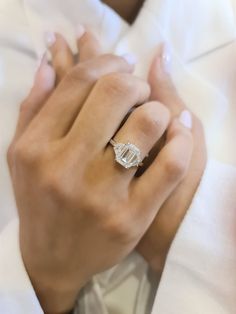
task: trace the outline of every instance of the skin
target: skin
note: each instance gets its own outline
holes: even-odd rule
[[[130,1],[125,0],[121,0],[117,1],[118,0],[103,0],[103,2],[110,6],[114,10],[128,22],[131,23],[134,21],[141,7],[145,0],[128,0]]]
[[[92,33],[86,33],[78,42],[80,54],[79,64],[75,66],[72,54],[63,38],[58,35],[56,44],[51,48],[55,72],[44,60],[38,70],[32,91],[22,105],[15,137],[8,152],[8,161],[11,173],[20,220],[20,244],[24,262],[34,287],[45,313],[68,313],[73,306],[80,289],[96,274],[116,264],[136,248],[159,274],[170,244],[180,224],[199,182],[203,170],[200,166],[202,158],[191,155],[194,149],[204,146],[204,137],[195,137],[196,123],[194,118],[193,132],[182,125],[177,117],[183,108],[177,100],[177,94],[169,77],[163,69],[159,51],[150,73],[150,85],[132,75],[133,67],[122,58],[111,55],[100,55],[102,50]],[[143,158],[162,137],[167,129],[166,141],[164,146],[150,166],[140,178],[135,177],[135,169],[125,170],[114,162],[114,154],[111,146],[107,144],[116,132],[115,139],[122,142],[132,141],[143,151]],[[120,124],[130,108],[138,104],[142,105],[133,112],[123,126],[119,128]],[[181,206],[176,206],[176,197],[178,199]],[[162,91],[156,89],[157,82]],[[149,250],[150,242],[154,250]],[[162,98],[162,102],[153,99]],[[170,215],[174,218],[168,222]]]
[[[161,277],[164,267],[167,255],[172,242],[185,215],[191,204],[203,174],[206,165],[207,157],[207,153],[204,132],[202,124],[196,116],[192,112],[193,122],[192,132],[193,136],[193,152],[189,169],[184,179],[162,206],[152,224],[140,242],[137,248],[139,252],[147,261],[156,273],[159,278]],[[170,111],[171,119],[175,118],[182,110],[188,109],[186,105],[179,95],[172,81],[168,71],[163,71],[160,60],[162,48],[159,47],[156,55],[151,66],[148,79],[152,90],[150,99],[163,102]],[[154,152],[158,153],[155,148]]]
[[[160,279],[162,273],[169,248],[184,216],[192,201],[198,186],[206,164],[207,156],[206,147],[204,137],[204,132],[201,123],[197,117],[193,115],[193,125],[194,147],[194,151],[189,171],[184,181],[180,184],[178,188],[165,203],[163,207],[158,213],[156,218],[151,226],[137,247],[139,252],[148,262]],[[151,99],[163,102],[169,109],[172,117],[178,115],[186,106],[179,95],[174,86],[168,72],[161,70],[160,62],[161,54],[160,48],[152,65],[149,76],[149,82],[152,88],[152,92]],[[131,0],[127,1],[105,0],[103,2],[111,7],[128,22],[132,23],[135,19],[145,0]],[[153,151],[151,155],[155,156],[163,143],[159,143]]]
[[[159,280],[164,268],[165,262],[170,246],[187,211],[190,206],[199,184],[206,165],[207,155],[204,132],[201,121],[192,113],[193,125],[192,131],[193,135],[193,153],[189,170],[185,178],[178,186],[178,187],[166,201],[158,213],[152,224],[138,245],[136,249],[146,260],[155,272]],[[188,109],[186,105],[179,95],[173,83],[169,72],[163,64],[162,57],[164,50],[164,46],[162,45],[157,48],[157,52],[150,69],[148,80],[151,87],[151,91],[150,100],[160,101],[170,110],[171,120],[178,116],[182,110]],[[59,82],[74,64],[72,53],[64,39],[58,34],[56,43],[51,48],[53,63]],[[88,31],[80,40],[80,45],[85,46],[86,50],[85,54],[93,58],[93,54],[97,55],[102,53],[102,48],[97,40]],[[150,154],[150,158],[145,159],[144,166],[137,173],[143,173],[145,169],[149,166],[158,153],[165,142],[165,136],[161,140],[156,143]],[[83,50],[81,55],[83,59]]]

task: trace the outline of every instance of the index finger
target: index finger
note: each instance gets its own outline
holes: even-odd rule
[[[149,74],[148,80],[150,84],[151,88],[151,100],[157,100],[163,103],[167,106],[171,113],[172,117],[177,116],[181,113],[182,110],[186,109],[186,106],[183,101],[179,95],[177,90],[172,80],[170,73],[171,62],[171,58],[169,49],[163,44],[158,47],[157,53],[152,63]]]

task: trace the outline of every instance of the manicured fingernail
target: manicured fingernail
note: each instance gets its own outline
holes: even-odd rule
[[[76,28],[76,35],[77,39],[80,39],[85,33],[85,27],[83,25],[79,24]]]
[[[42,56],[38,59],[37,63],[37,67],[35,73],[35,81],[37,81],[39,76],[41,76],[42,72],[44,72],[45,67],[48,63],[46,51],[45,53],[41,55]]]
[[[39,58],[37,62],[36,71],[40,69],[39,68],[44,64],[47,63],[47,58],[46,51],[43,53],[42,54]]]
[[[183,110],[179,117],[179,120],[186,128],[191,129],[192,129],[192,115],[188,110],[184,110],[184,112]]]
[[[169,73],[171,69],[171,55],[169,47],[167,44],[163,44],[162,49],[161,61],[163,69],[163,71]]]
[[[46,90],[50,90],[54,87],[55,83],[55,72],[53,68],[48,64],[47,55],[46,53],[41,60],[40,66],[39,67],[35,74],[34,82],[33,84],[33,88],[43,88],[44,92]]]
[[[135,65],[137,62],[137,57],[135,55],[128,53],[126,54],[124,54],[120,57],[123,57],[127,62],[128,63],[131,65]]]
[[[45,42],[48,48],[50,48],[56,41],[56,37],[54,32],[48,31],[49,32],[45,32]]]

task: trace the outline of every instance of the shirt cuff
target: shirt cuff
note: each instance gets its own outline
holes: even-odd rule
[[[236,273],[236,240],[235,236],[236,224],[236,212],[235,208],[236,200],[236,168],[232,166],[223,164],[215,161],[209,161],[203,177],[203,178],[189,210],[178,232],[170,250],[168,256],[163,274],[154,304],[152,314],[160,313],[171,314],[179,313],[184,314],[194,314],[205,313],[224,314],[235,313],[236,305],[236,287],[235,283]]]
[[[43,314],[43,312],[33,288],[24,265],[21,255],[19,243],[19,224],[18,220],[13,220],[0,234],[0,313],[13,314]]]

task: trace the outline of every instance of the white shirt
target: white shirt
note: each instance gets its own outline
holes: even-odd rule
[[[80,300],[80,313],[91,314],[121,313],[200,314],[206,313],[223,314],[234,313],[236,308],[236,194],[236,157],[234,143],[236,109],[235,102],[236,45],[234,41],[236,32],[235,19],[234,15],[236,4],[235,0],[203,0],[196,2],[192,0],[147,0],[134,24],[130,26],[113,11],[96,0],[53,0],[49,1],[29,0],[1,0],[0,6],[0,146],[3,153],[0,157],[0,224],[2,231],[0,235],[0,313],[43,313],[22,262],[18,241],[18,223],[14,221],[6,226],[17,215],[5,159],[5,153],[14,132],[20,102],[28,92],[32,83],[38,57],[44,50],[43,31],[51,29],[62,32],[68,39],[74,49],[74,30],[77,23],[87,23],[96,30],[106,45],[107,50],[119,53],[130,52],[135,53],[139,61],[136,74],[145,77],[156,46],[162,40],[168,41],[173,54],[173,76],[180,92],[187,104],[203,121],[207,137],[209,157],[218,161],[209,161],[201,184],[170,250],[164,271],[158,290],[150,282],[147,275],[148,268],[145,262],[136,254],[132,254],[121,264],[103,274],[96,276],[86,288]],[[150,302],[152,293],[155,300],[154,305]]]

